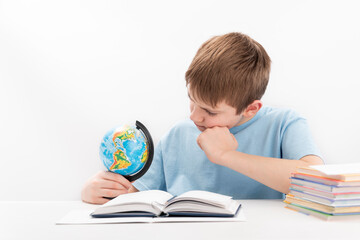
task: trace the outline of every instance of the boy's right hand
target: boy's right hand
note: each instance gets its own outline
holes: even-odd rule
[[[110,199],[122,194],[128,193],[129,189],[133,190],[132,184],[125,178],[119,174],[111,172],[101,171],[89,179],[85,184],[83,188],[81,193],[81,197],[84,202],[95,204],[103,204],[109,201]]]

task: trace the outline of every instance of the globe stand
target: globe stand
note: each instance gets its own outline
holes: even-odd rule
[[[142,132],[145,136],[146,139],[148,143],[148,158],[145,163],[143,167],[137,172],[131,175],[124,175],[125,178],[131,182],[136,180],[144,175],[148,170],[152,162],[154,153],[154,146],[152,138],[149,131],[147,129],[141,122],[137,121],[136,122],[136,128]]]

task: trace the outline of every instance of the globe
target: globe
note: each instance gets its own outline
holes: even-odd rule
[[[132,181],[142,176],[148,169],[151,163],[153,155],[153,143],[150,134],[144,125],[137,121],[136,122],[136,126],[126,125],[117,126],[108,131],[103,138],[100,145],[100,158],[105,166],[108,170],[122,175]]]

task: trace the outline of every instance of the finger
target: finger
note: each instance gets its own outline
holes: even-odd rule
[[[102,179],[100,181],[99,179],[99,184],[100,188],[105,189],[111,189],[118,190],[129,189],[125,186],[124,186],[118,182],[110,180]]]
[[[121,184],[127,188],[128,190],[131,186],[131,184],[126,178],[119,174],[111,172],[103,172],[102,174],[102,178],[105,179],[117,182]]]
[[[125,189],[121,190],[107,189],[100,189],[99,194],[100,196],[108,198],[114,198],[122,194],[125,194],[129,192]]]
[[[100,198],[96,198],[94,202],[96,204],[104,204],[109,201],[111,200],[109,199],[104,198],[102,197],[98,197]]]
[[[200,143],[200,136],[199,136],[196,141],[197,141],[198,146],[202,149],[202,147]]]

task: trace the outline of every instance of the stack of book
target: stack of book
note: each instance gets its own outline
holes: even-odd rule
[[[329,165],[318,165],[307,167],[299,167],[296,172],[292,174],[290,192],[286,196],[284,202],[287,204],[286,207],[306,214],[315,216],[326,220],[335,219],[351,219],[356,218],[360,219],[360,164],[333,164]]]

